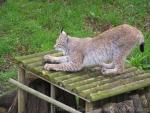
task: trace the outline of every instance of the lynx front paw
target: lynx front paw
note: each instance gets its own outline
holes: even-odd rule
[[[48,61],[52,59],[54,57],[52,56],[48,54],[49,55],[46,55],[42,58],[46,61]]]
[[[52,56],[48,54],[49,55],[45,55],[43,58],[44,65],[46,63],[54,63],[55,61],[55,57]]]
[[[51,70],[52,67],[51,64],[45,64],[43,68],[45,68],[43,69],[48,71]]]

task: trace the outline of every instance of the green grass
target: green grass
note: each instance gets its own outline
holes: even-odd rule
[[[148,0],[88,0],[55,0],[51,3],[47,3],[47,0],[7,0],[7,2],[0,7],[0,60],[1,66],[6,65],[5,56],[9,54],[12,58],[17,55],[24,55],[47,50],[52,49],[53,46],[61,28],[64,27],[66,32],[72,36],[83,37],[89,36],[93,36],[97,33],[93,29],[93,25],[86,25],[86,17],[90,18],[90,20],[95,22],[96,27],[102,27],[106,25],[110,25],[115,26],[125,23],[135,26],[143,32],[145,37],[146,46],[145,51],[143,55],[139,52],[138,48],[134,49],[134,50],[129,59],[130,63],[135,66],[140,67],[142,66],[141,61],[145,57],[150,56],[150,18],[149,14],[150,10],[150,1]],[[15,75],[15,71],[10,69],[11,70],[5,70],[5,72],[0,72],[4,74],[4,76]]]

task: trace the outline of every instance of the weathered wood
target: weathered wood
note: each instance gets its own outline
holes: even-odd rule
[[[148,113],[150,113],[150,87],[147,87],[146,90],[146,94],[145,92],[146,99],[148,103]]]
[[[111,82],[116,81],[120,79],[123,79],[134,76],[136,74],[140,74],[144,73],[140,71],[141,72],[137,71],[139,70],[135,71],[137,69],[133,68],[130,68],[132,69],[129,69],[125,72],[127,72],[126,74],[122,74],[118,76],[112,77],[114,78],[110,77],[105,77],[105,78],[101,76],[95,77],[96,78],[92,81],[91,81],[88,83],[81,85],[79,83],[79,87],[77,86],[76,85],[76,90],[80,92],[81,91],[95,87],[97,87],[97,85],[102,85],[106,83],[113,83]],[[128,72],[129,70],[132,72]],[[133,72],[134,71],[136,72]]]
[[[22,89],[18,89],[18,112],[21,113],[25,113],[25,93]],[[21,67],[23,66],[20,66],[18,72],[18,81],[24,84],[25,82],[25,70]]]
[[[97,82],[97,86],[90,89],[84,90],[80,92],[82,93],[80,94],[85,95],[89,93],[95,93],[96,92],[105,90],[113,88],[119,85],[124,85],[129,83],[134,82],[137,80],[141,80],[145,78],[149,78],[147,77],[150,76],[149,74],[143,74],[141,75],[137,75],[137,76],[124,79],[121,79],[113,81],[110,83],[109,82],[105,82],[105,85],[103,82],[103,85],[101,81],[100,84],[98,80]]]
[[[46,52],[42,52],[28,55],[25,56],[21,56],[15,57],[15,59],[17,62],[22,60],[25,59],[29,59],[33,57],[40,56],[51,53],[55,52],[53,51],[44,51]]]
[[[45,101],[29,93],[27,93],[26,100],[27,100],[26,103],[26,113],[49,113],[49,109],[50,107],[49,103],[48,103]],[[48,83],[43,81],[44,80],[36,79],[31,81],[30,81],[28,85],[29,87],[35,90],[40,92],[41,93],[45,95],[48,95],[49,97],[50,93],[50,87]]]
[[[85,113],[87,113],[93,111],[93,103],[90,102],[86,102],[85,105]]]
[[[104,98],[111,97],[115,95],[121,94],[125,92],[128,92],[129,91],[138,89],[149,86],[150,84],[150,78],[148,78],[146,79],[133,82],[123,85],[124,84],[115,87],[111,89],[108,89],[103,91],[99,91],[95,93],[91,93],[89,96],[89,98],[93,101],[104,99]]]
[[[54,100],[55,98],[55,94],[56,96],[55,91],[55,86],[51,84],[51,96]],[[49,113],[55,113],[55,108],[51,103],[51,112]]]
[[[86,101],[80,98],[78,98],[78,105],[77,106],[78,110],[82,112],[83,113],[85,113],[85,103]]]
[[[21,62],[23,62],[22,63],[28,71],[32,72],[32,73],[36,74],[36,76],[62,89],[70,93],[78,96],[88,101],[94,101],[92,100],[93,98],[95,102],[96,101],[100,99],[107,98],[108,96],[112,96],[123,93],[127,91],[131,91],[139,88],[149,86],[148,81],[146,80],[150,79],[150,74],[143,74],[146,72],[139,70],[137,70],[137,68],[129,66],[128,67],[127,65],[125,70],[122,74],[111,76],[105,76],[101,74],[99,68],[95,67],[86,68],[79,72],[73,73],[65,72],[61,72],[47,71],[43,70],[42,58],[45,54],[49,54],[47,53],[42,53],[40,54],[36,54],[26,57],[21,58],[16,61]],[[59,57],[59,53],[53,52],[55,53],[50,53],[51,55],[56,56],[58,55]],[[113,91],[112,94],[109,95],[109,91],[110,92]],[[144,84],[140,87],[141,84],[138,83],[140,83]],[[128,88],[127,90],[126,88],[126,84]],[[121,90],[119,89],[121,86]],[[144,82],[147,81],[146,83]],[[133,81],[133,85],[132,83]]]
[[[63,87],[57,84],[56,84],[49,80],[49,79],[50,78],[46,77],[50,74],[46,71],[43,72],[43,71],[39,73],[45,73],[41,75],[41,74],[38,75],[33,72],[30,71],[30,73],[31,73],[36,77],[41,79],[51,84],[52,84],[58,88],[68,93],[78,97],[88,102],[90,102],[90,100],[83,97],[79,95],[78,94],[66,89],[66,88]],[[46,74],[47,72],[48,74],[48,75]],[[50,73],[52,73],[51,71]],[[54,72],[54,71],[53,70],[53,72]],[[55,71],[55,73],[56,73],[56,72]]]
[[[9,82],[17,86],[27,92],[32,94],[33,95],[34,95],[44,100],[57,106],[60,107],[60,108],[72,113],[82,113],[66,105],[61,103],[61,102],[55,100],[50,97],[47,96],[39,92],[24,85],[12,79],[9,79]]]
[[[148,111],[148,102],[145,95],[146,91],[143,89],[144,90],[139,90],[138,92],[142,106],[143,106],[144,113],[147,113]]]
[[[26,103],[25,109],[26,107],[26,113],[49,113],[49,106],[47,102],[42,100],[43,99],[40,99],[35,96],[28,93],[27,94],[25,97]],[[49,91],[51,91],[47,89],[49,89],[49,85],[48,83],[43,81],[39,79],[27,79],[28,83],[27,83],[29,87],[30,87],[37,90],[38,91],[46,95],[49,95]],[[17,111],[18,99],[16,95],[15,99],[13,96],[12,99],[14,99],[13,103],[9,109],[7,113],[20,113]]]
[[[30,67],[34,67],[43,66],[43,62],[41,61],[37,61],[39,62],[35,62],[27,65]]]
[[[85,73],[83,70],[83,72],[75,74],[71,77],[67,79],[62,81],[61,83],[65,86],[70,89],[75,88],[83,85],[80,84],[90,83],[89,82],[91,81],[92,83],[93,78],[95,80],[94,74],[95,76],[97,72]],[[98,76],[97,80],[99,77],[99,79],[103,79],[103,77],[102,76]]]
[[[134,94],[136,95],[132,95],[130,98],[134,101],[133,102],[135,108],[135,112],[138,113],[144,113],[144,111],[140,98],[138,94]]]
[[[25,100],[27,100],[26,103],[26,113],[50,113],[50,105],[45,101],[31,94],[29,94],[27,93]],[[1,106],[5,107],[9,109],[9,112],[7,113],[18,113],[17,108],[17,97],[15,98],[14,96],[18,93],[13,92],[9,94],[2,98],[0,98],[0,106]],[[26,81],[28,81],[27,85],[32,88],[46,95],[50,96],[50,84],[40,79],[28,79],[28,77]],[[71,107],[76,109],[76,104],[75,97],[72,95],[68,93],[57,88],[56,97],[55,99]],[[61,109],[55,106],[54,105],[54,109],[56,110],[56,113],[68,113],[68,112]],[[9,99],[11,102],[8,102]],[[14,102],[11,101],[13,101],[14,98]]]
[[[30,64],[40,61],[44,60],[43,59],[43,57],[44,55],[40,56],[33,57],[29,59],[24,59],[20,61],[25,64]],[[52,56],[57,56],[55,57],[59,56],[62,56],[62,52],[58,52],[60,53],[51,53]]]
[[[69,82],[70,77],[72,80],[72,77],[78,78],[77,74],[78,75],[78,73],[76,74],[77,73],[74,73],[70,75],[67,74],[69,73],[63,72],[57,72],[55,73],[59,73],[55,75],[54,73],[54,75],[46,71],[42,71],[42,74],[45,75],[45,76],[47,79],[52,81],[52,82],[60,84],[62,86],[64,86],[68,89],[70,89],[76,92],[77,91],[73,89],[75,88],[79,88],[77,87],[69,87],[67,86],[69,85],[65,84],[65,81],[67,84],[67,79]],[[122,78],[124,79],[129,78],[133,76],[133,78],[135,74],[139,74],[139,75],[145,72],[141,71],[138,70],[134,72],[133,69],[134,70],[136,70],[136,68],[131,68],[131,69],[129,68],[130,71],[133,71],[133,72],[130,72],[122,75],[121,77],[121,75],[111,78],[113,77],[105,77],[105,78],[104,80],[102,76],[102,79],[99,79],[99,81],[98,80],[96,76],[96,78],[95,79],[97,80],[95,83],[94,81],[94,86],[95,84],[96,86],[95,85],[96,89],[98,84],[99,85],[103,84],[108,83],[113,81],[111,80],[117,81],[117,80]],[[86,87],[88,88],[88,87],[90,88],[92,86],[93,82],[91,82],[91,85],[90,83],[88,86],[88,82]],[[37,72],[39,72],[39,69],[36,69]],[[91,89],[96,91],[94,92],[98,92],[94,89]],[[35,69],[34,67],[32,71],[34,72],[34,68]],[[82,74],[79,78],[83,76]],[[107,85],[110,85],[108,84],[105,85],[108,87]],[[101,78],[101,76],[98,76],[99,77]],[[79,79],[76,80],[80,81]],[[84,80],[83,78],[81,81]],[[85,95],[81,95],[84,96],[85,98]],[[100,84],[98,83],[98,82],[100,82]],[[41,70],[40,73],[41,75]],[[50,71],[53,72],[55,71]],[[121,80],[120,82],[122,83]],[[97,89],[98,90],[99,92],[99,89]],[[89,93],[84,93],[87,94]],[[138,79],[140,79],[139,77]],[[63,83],[64,82],[64,85]]]
[[[38,57],[34,57],[29,59],[22,60],[22,63],[27,64],[36,63],[34,62],[42,61],[43,57],[44,56],[36,56]]]

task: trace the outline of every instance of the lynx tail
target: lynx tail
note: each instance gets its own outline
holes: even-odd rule
[[[144,37],[142,33],[140,31],[139,37],[138,35],[139,39],[139,43],[140,47],[139,47],[141,52],[144,52]]]

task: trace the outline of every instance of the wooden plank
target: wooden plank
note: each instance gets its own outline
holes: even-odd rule
[[[25,64],[29,64],[34,63],[40,61],[41,61],[41,64],[44,56],[45,55],[47,54],[45,54],[43,55],[37,56],[26,59],[22,59],[21,62]],[[57,57],[58,56],[62,56],[64,54],[62,52],[59,52],[55,53],[50,53],[51,55]]]
[[[18,56],[14,58],[18,61],[24,60],[22,59],[27,59],[32,58],[37,56],[41,56],[47,54],[55,52],[56,51],[46,51],[38,53],[22,56]]]
[[[148,78],[150,78],[150,74],[144,73],[145,74],[140,74],[133,77],[128,78],[124,79],[121,79],[110,82],[105,82],[104,84],[100,84],[103,83],[101,81],[97,81],[97,86],[95,87],[90,88],[79,92],[82,93],[83,96],[83,94],[87,95],[85,94],[95,93],[99,91],[103,91],[108,89],[108,90],[115,87],[122,85],[124,85],[134,82]]]
[[[135,72],[132,71],[138,70],[137,69],[133,67],[134,68],[130,68],[126,70],[126,73],[118,75],[113,77],[105,76],[101,76],[95,77],[95,79],[94,80],[89,82],[85,84],[80,85],[79,83],[78,87],[77,85],[75,89],[77,90],[75,91],[81,92],[81,91],[95,87],[97,87],[97,85],[102,85],[106,83],[110,83],[119,79],[126,78],[130,76],[134,76],[135,74]],[[142,73],[144,72],[139,72],[139,70],[137,73]]]
[[[91,102],[92,101],[100,100],[105,98],[114,96],[120,94],[131,91],[136,90],[141,88],[146,87],[150,85],[150,78],[148,78],[146,79],[137,81],[127,84],[118,86],[111,89],[108,89],[103,91],[99,91],[95,93],[91,93],[88,98],[90,98]]]
[[[23,90],[22,89],[18,89],[18,113],[25,113],[25,95]],[[23,85],[25,82],[25,70],[21,67],[23,66],[20,66],[18,72],[18,81],[22,83]]]
[[[94,75],[98,72],[92,72],[88,73],[84,72],[79,73],[79,71],[76,75],[74,72],[74,74],[71,78],[64,80],[61,82],[63,85],[72,87],[72,86],[68,84],[77,83],[78,81],[78,83],[84,81],[88,79],[93,78],[92,74],[93,75]],[[94,76],[94,78],[95,78],[95,77]],[[76,84],[76,85],[77,85],[78,84]]]
[[[82,113],[72,108],[71,107],[64,104],[56,100],[54,100],[54,99],[43,94],[27,86],[22,84],[19,82],[15,80],[10,78],[9,81],[11,83],[15,85],[25,91],[41,99],[43,99],[43,100],[48,102],[61,108],[62,109],[63,109],[71,113]],[[19,113],[21,113],[20,111]]]

